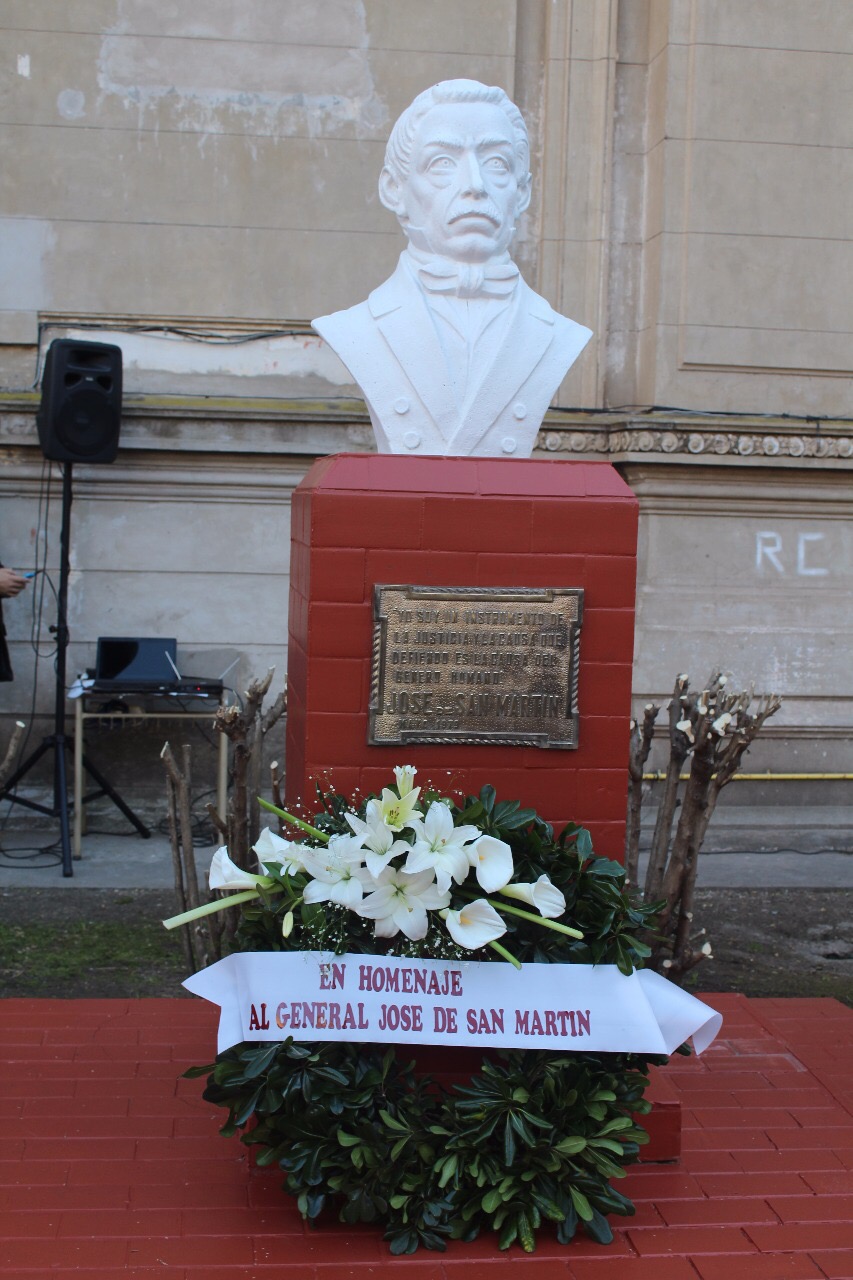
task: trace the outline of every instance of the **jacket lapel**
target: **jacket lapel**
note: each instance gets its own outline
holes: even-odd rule
[[[482,379],[479,389],[464,420],[450,442],[455,454],[470,454],[512,398],[518,395],[549,347],[554,337],[554,316],[549,304],[520,281],[516,304],[516,315],[511,317],[504,340],[492,364]]]
[[[419,291],[401,262],[393,276],[372,292],[368,300],[370,311],[385,340],[435,423],[444,440],[449,443],[458,423],[458,412],[452,388],[449,382],[445,359],[435,329],[433,320]]]

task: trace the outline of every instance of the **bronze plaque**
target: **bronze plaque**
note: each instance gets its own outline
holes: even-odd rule
[[[577,747],[578,718],[576,707],[579,638],[583,604],[582,588],[498,588],[436,587],[377,584],[374,589],[374,641],[368,742],[373,745],[465,743],[571,749]]]

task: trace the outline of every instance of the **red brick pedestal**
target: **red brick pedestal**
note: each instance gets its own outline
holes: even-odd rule
[[[430,781],[443,791],[475,794],[488,781],[500,796],[534,808],[558,828],[572,820],[590,828],[597,853],[622,860],[624,837],[636,570],[637,500],[610,464],[547,460],[453,459],[343,454],[318,461],[298,488],[293,499],[286,772],[287,802],[315,813],[315,780],[345,793],[377,791],[391,780],[394,764],[416,764],[420,783]],[[373,588],[376,583],[456,587],[580,587],[585,590],[578,687],[578,750],[469,745],[380,747],[367,745],[371,665]]]

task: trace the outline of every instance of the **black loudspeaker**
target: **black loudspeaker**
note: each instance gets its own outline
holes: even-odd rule
[[[118,346],[58,338],[52,342],[47,353],[42,383],[42,395],[37,421],[40,446],[46,458],[62,462],[111,463],[116,459],[119,441],[122,397],[122,352]]]

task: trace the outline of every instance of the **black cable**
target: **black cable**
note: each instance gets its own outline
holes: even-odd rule
[[[36,551],[34,568],[40,570],[34,580],[31,604],[30,647],[35,656],[31,701],[26,731],[17,754],[16,765],[26,757],[35,722],[39,683],[39,662],[42,657],[56,656],[56,646],[47,654],[42,653],[40,637],[44,614],[44,599],[45,581],[48,581],[55,600],[57,596],[55,587],[47,572],[51,479],[52,474],[49,461],[43,457],[38,492],[36,530]],[[11,817],[17,792],[17,785],[7,800],[7,809],[0,822],[0,831],[5,830]],[[39,563],[39,548],[41,552],[41,558]]]
[[[41,846],[22,846],[12,849],[0,847],[0,870],[7,869],[16,869],[20,863],[32,862],[37,858],[49,855],[51,860],[27,868],[31,870],[52,869],[62,862],[61,840],[57,839],[47,845]]]

